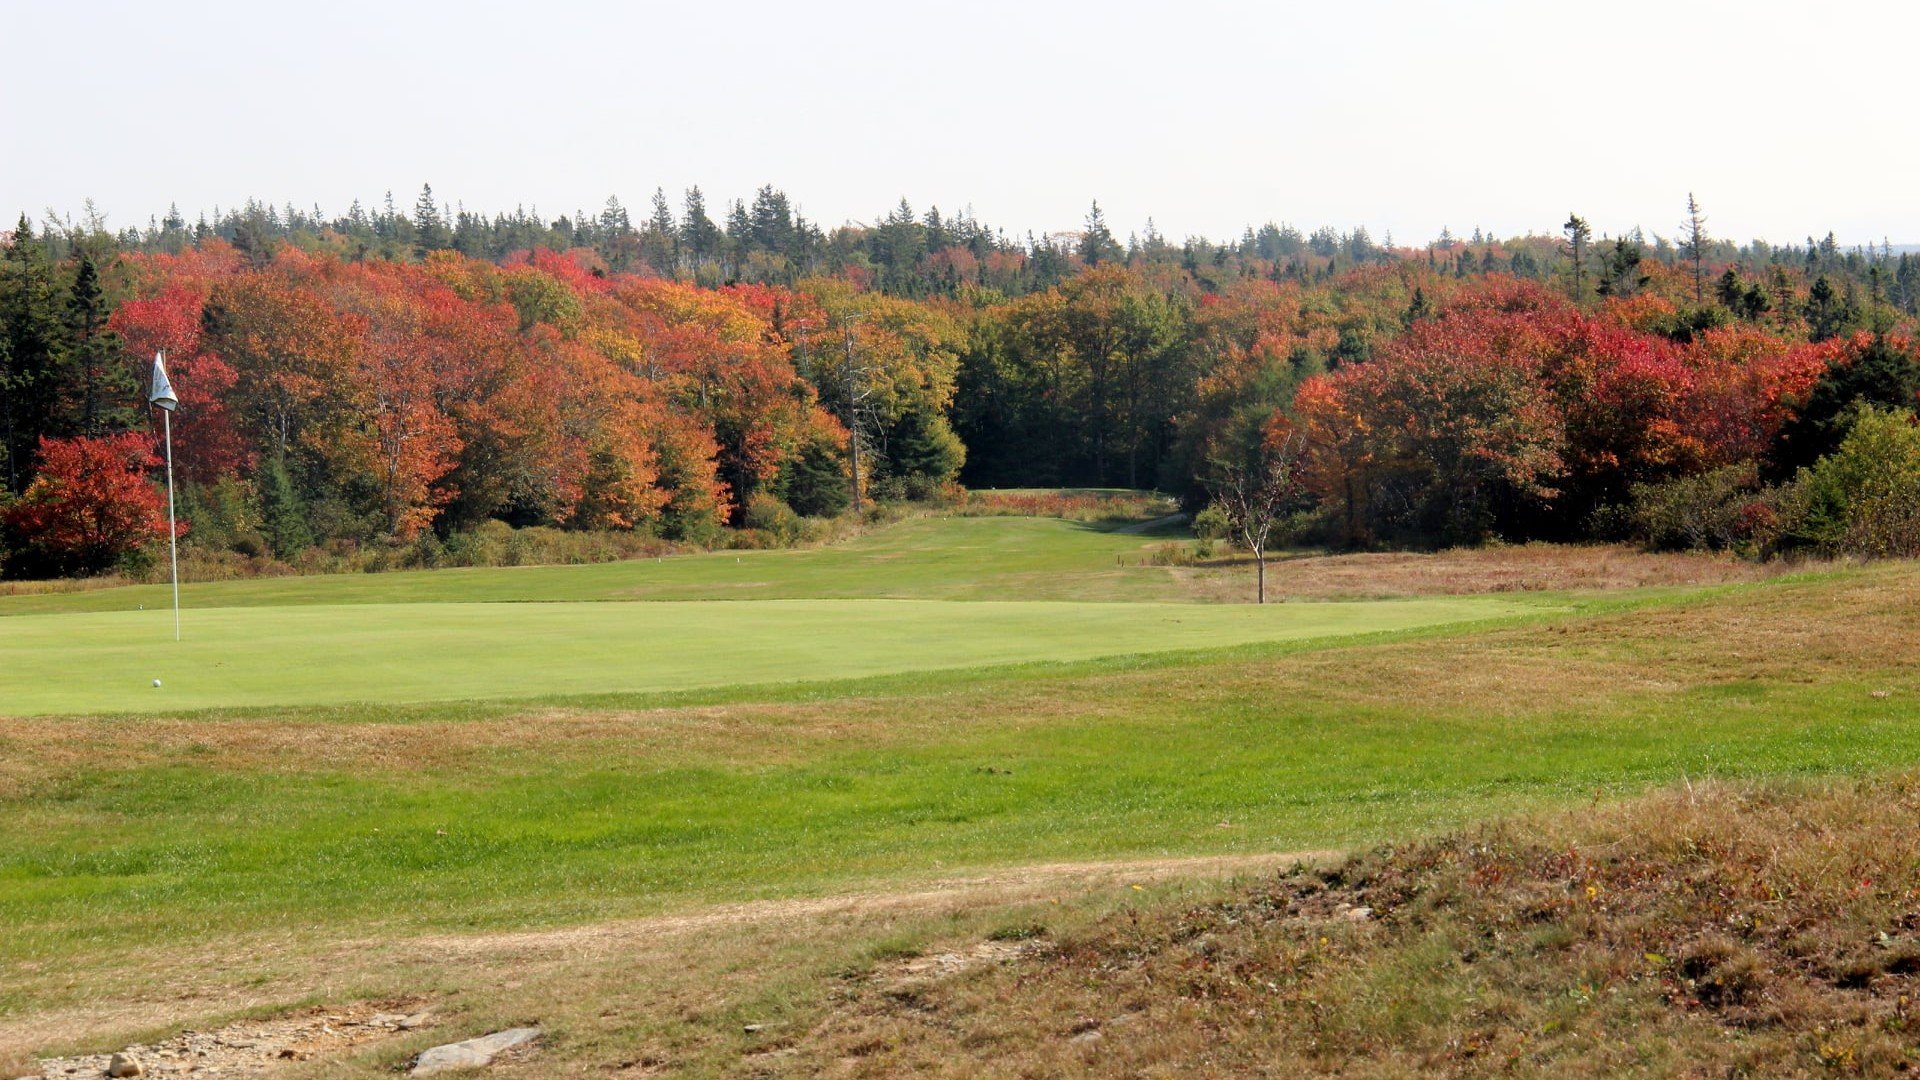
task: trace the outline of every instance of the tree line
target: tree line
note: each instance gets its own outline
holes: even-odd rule
[[[771,186],[712,221],[694,189],[677,215],[658,192],[652,219],[636,226],[615,199],[594,219],[450,213],[425,190],[411,212],[353,210],[338,219],[254,205],[188,226],[176,212],[147,229],[110,233],[97,221],[38,228],[23,216],[0,250],[0,451],[6,467],[1,570],[11,575],[98,572],[139,551],[156,528],[150,419],[141,401],[147,362],[164,348],[183,402],[178,450],[192,546],[285,560],[312,549],[443,542],[492,522],[708,544],[798,516],[833,516],[865,499],[936,498],[953,486],[1158,486],[1202,506],[1222,475],[1280,446],[1289,456],[1291,534],[1345,544],[1433,544],[1489,539],[1707,536],[1707,545],[1829,543],[1790,490],[1801,473],[1838,454],[1865,409],[1899,416],[1915,407],[1914,263],[1888,249],[1842,251],[1830,238],[1793,249],[1715,240],[1692,199],[1675,240],[1595,236],[1576,213],[1558,237],[1443,237],[1416,250],[1375,243],[1365,232],[1264,225],[1231,244],[1113,236],[1096,204],[1077,234],[1014,243],[965,216],[917,215],[904,203],[871,225],[822,231]],[[1722,525],[1674,531],[1675,514]]]

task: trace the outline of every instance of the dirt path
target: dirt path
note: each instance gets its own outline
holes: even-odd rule
[[[0,1018],[0,1067],[55,1044],[113,1045],[140,1032],[293,1001],[326,999],[339,989],[384,972],[474,968],[542,961],[593,961],[631,951],[697,947],[701,935],[740,927],[806,923],[882,915],[1016,904],[1058,895],[1184,879],[1215,879],[1336,857],[1338,852],[1307,851],[1094,862],[1059,862],[1001,869],[845,894],[724,904],[685,912],[552,929],[465,934],[343,938],[316,947],[277,943],[305,954],[290,978],[265,986],[234,984],[221,976],[266,944],[258,941],[222,941],[144,958],[182,974],[162,993],[144,993],[117,1000],[96,997],[81,1007],[18,1011]],[[336,1011],[359,1006],[343,1000],[330,1007]],[[431,1008],[424,1000],[408,1008]],[[266,1042],[250,1031],[249,1041]]]
[[[640,918],[549,930],[419,937],[384,946],[414,954],[415,959],[429,961],[465,957],[601,951],[625,943],[743,924],[950,907],[958,903],[983,905],[1019,903],[1067,887],[1085,889],[1106,885],[1154,882],[1185,877],[1216,878],[1338,856],[1337,852],[1311,851],[1122,861],[1038,864],[965,877],[937,880],[907,889],[870,891],[822,897],[759,901],[719,906],[684,914]]]

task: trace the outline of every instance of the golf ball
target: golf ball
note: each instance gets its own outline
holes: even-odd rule
[[[152,687],[158,688],[162,686],[162,681],[157,678],[152,681]]]

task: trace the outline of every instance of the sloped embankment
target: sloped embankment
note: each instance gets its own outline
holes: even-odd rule
[[[1444,839],[1372,852],[1329,867],[1294,869],[1207,907],[1125,913],[996,965],[906,992],[866,988],[798,1048],[804,1057],[858,1074],[1078,1074],[1395,1075],[1409,1072],[1700,1075],[1906,1072],[1920,1059],[1920,781],[1920,777],[1808,785],[1688,787],[1612,807],[1473,829]]]

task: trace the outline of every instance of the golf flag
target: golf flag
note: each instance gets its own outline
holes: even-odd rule
[[[178,535],[174,489],[173,458],[171,443],[171,413],[177,409],[179,402],[170,384],[164,364],[164,349],[155,353],[150,382],[149,404],[159,406],[163,411],[168,503],[168,526],[176,642],[181,637],[177,544]]]
[[[164,365],[164,352],[157,352],[154,359],[151,377],[151,386],[148,400],[150,404],[158,406],[170,412],[177,408],[178,400],[171,387]]]

